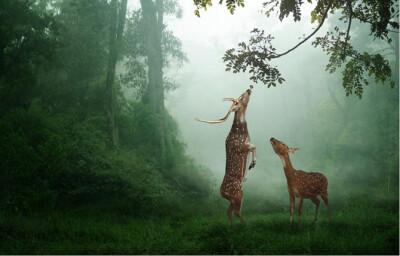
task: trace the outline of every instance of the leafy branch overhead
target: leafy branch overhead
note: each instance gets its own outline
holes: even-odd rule
[[[277,57],[276,50],[271,43],[273,39],[272,35],[265,36],[263,31],[255,29],[251,32],[252,35],[248,44],[243,42],[239,44],[239,49],[231,49],[227,50],[223,58],[223,62],[228,62],[226,66],[226,71],[233,71],[233,73],[244,72],[249,68],[250,78],[254,83],[258,83],[260,81],[268,86],[276,86],[276,82],[281,83],[285,81],[282,77],[277,67],[270,65],[269,61],[272,59]]]
[[[208,10],[207,9],[207,7],[211,7],[212,5],[212,0],[193,0],[197,8],[194,12],[196,16],[200,17],[200,9]],[[225,0],[225,2],[227,9],[231,12],[229,13],[234,14],[236,7],[244,7],[244,0]],[[219,0],[219,4],[223,4],[224,0]]]
[[[226,62],[226,70],[235,73],[248,71],[251,75],[250,79],[256,83],[261,82],[269,87],[285,81],[278,68],[272,64],[272,60],[284,56],[297,48],[316,34],[323,25],[329,14],[340,12],[339,22],[344,26],[336,26],[323,37],[317,37],[311,44],[315,47],[320,46],[330,57],[326,70],[332,73],[341,68],[343,77],[342,83],[347,96],[354,93],[361,99],[363,91],[363,86],[368,85],[368,80],[365,75],[374,76],[376,83],[390,83],[391,87],[395,87],[395,82],[391,78],[392,72],[388,60],[378,53],[372,54],[365,52],[359,52],[351,43],[351,28],[353,20],[369,25],[371,39],[380,40],[388,44],[392,43],[391,34],[400,32],[398,19],[399,11],[399,5],[397,1],[389,0],[376,1],[372,0],[357,1],[349,0],[320,0],[316,1],[308,0],[309,3],[314,3],[314,8],[311,12],[311,23],[317,22],[318,26],[307,36],[287,51],[279,53],[273,45],[273,35],[267,34],[262,30],[256,28],[251,31],[251,37],[247,43],[243,42],[239,43],[237,48],[228,49],[222,59]],[[269,0],[263,3],[263,12],[268,18],[271,13],[277,12],[281,21],[292,14],[294,21],[300,21],[302,16],[301,10],[302,0]],[[228,10],[233,14],[237,7],[244,7],[244,0],[220,0],[219,4],[225,3]],[[207,10],[207,6],[212,6],[212,0],[193,0],[196,7],[195,14],[200,18],[200,9]]]

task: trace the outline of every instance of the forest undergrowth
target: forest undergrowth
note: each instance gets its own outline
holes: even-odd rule
[[[329,223],[326,208],[321,204],[318,224],[313,224],[314,206],[306,200],[301,228],[296,215],[291,226],[289,222],[289,207],[273,206],[269,207],[266,203],[262,208],[256,208],[251,200],[244,205],[243,214],[247,222],[245,225],[235,218],[236,227],[231,229],[225,210],[225,200],[219,199],[188,204],[185,211],[164,213],[157,216],[133,216],[127,212],[92,207],[81,207],[74,210],[36,213],[28,215],[0,213],[0,226],[1,254],[315,254],[397,254],[399,250],[399,231],[398,196],[394,193],[378,200],[370,200],[365,197],[347,198],[331,202],[333,221]]]

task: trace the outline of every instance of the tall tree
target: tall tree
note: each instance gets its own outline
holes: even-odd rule
[[[143,0],[141,10],[132,12],[127,22],[127,27],[125,35],[125,68],[126,72],[122,75],[122,84],[127,87],[134,88],[137,99],[141,99],[141,104],[146,105],[151,115],[151,119],[156,129],[151,131],[152,136],[146,139],[151,146],[153,154],[156,158],[165,160],[168,154],[174,151],[172,142],[175,135],[171,128],[173,125],[164,104],[166,92],[176,89],[178,85],[174,80],[164,75],[165,71],[170,67],[176,68],[181,66],[188,60],[185,54],[182,50],[182,43],[167,27],[164,23],[164,16],[169,15],[173,15],[179,19],[181,14],[181,9],[176,0],[152,1]],[[163,163],[168,164],[164,160]]]
[[[171,129],[173,125],[164,104],[166,91],[173,90],[178,86],[174,80],[164,75],[165,70],[173,65],[174,69],[183,65],[188,60],[185,54],[182,50],[182,44],[180,40],[174,36],[164,23],[164,16],[169,15],[173,15],[180,19],[181,9],[176,0],[165,0],[161,1],[147,0],[141,0],[141,10],[131,12],[127,22],[127,27],[125,35],[125,47],[124,55],[125,73],[121,75],[121,81],[123,86],[127,88],[134,88],[134,95],[141,100],[141,104],[145,105],[149,113],[148,120],[151,120],[153,129],[147,131],[147,135],[152,134],[146,140],[152,150],[155,158],[159,159],[162,163],[167,165],[169,162],[164,160],[170,159],[169,154],[175,150],[172,148],[174,133]],[[132,98],[127,101],[132,103]]]
[[[117,0],[112,0],[111,3],[110,28],[109,37],[109,57],[108,62],[106,83],[107,95],[107,115],[109,123],[109,132],[114,146],[118,146],[118,127],[116,117],[116,108],[117,106],[115,93],[114,84],[116,70],[116,66],[120,49],[122,45],[122,39],[124,28],[127,6],[127,0],[122,0],[119,4]]]
[[[165,158],[166,137],[165,130],[165,116],[163,74],[163,64],[162,41],[162,35],[164,27],[163,19],[164,13],[164,5],[162,0],[141,0],[143,20],[146,33],[145,37],[146,45],[146,50],[148,65],[148,89],[145,98],[154,114],[158,117],[158,124],[160,139],[159,143],[160,149],[160,154],[161,160]]]

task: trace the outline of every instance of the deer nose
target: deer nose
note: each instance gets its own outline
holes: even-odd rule
[[[270,141],[276,140],[272,137],[271,136]]]
[[[251,95],[251,91],[252,90],[248,89],[247,90],[248,95]]]

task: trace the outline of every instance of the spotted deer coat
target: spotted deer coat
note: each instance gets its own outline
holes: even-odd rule
[[[247,123],[244,119],[239,112],[236,112],[232,127],[226,139],[225,145],[226,147],[226,163],[225,174],[220,190],[221,196],[227,199],[236,198],[243,199],[242,182],[246,174],[247,166],[247,162],[250,151],[246,147],[250,142],[250,138],[247,127]]]

